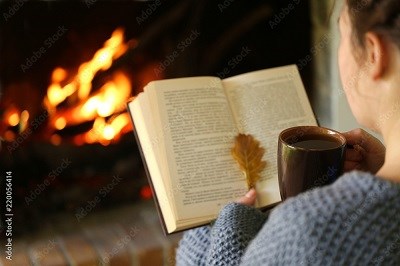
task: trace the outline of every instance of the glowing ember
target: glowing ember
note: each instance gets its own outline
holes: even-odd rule
[[[141,188],[140,193],[140,194],[143,199],[150,199],[152,196],[152,192],[150,187],[149,186],[145,186]]]
[[[8,125],[9,126],[14,127],[18,126],[18,128],[20,132],[24,129],[26,128],[26,124],[28,120],[29,116],[29,113],[25,110],[21,112],[16,108],[12,106],[6,110],[5,111],[3,116],[4,122],[5,120]],[[9,136],[11,136],[10,133]]]
[[[58,145],[60,145],[61,141],[61,137],[59,135],[55,134],[56,135],[52,135],[50,139],[51,143],[57,146]]]
[[[54,125],[56,129],[61,130],[64,128],[65,128],[66,124],[66,119],[64,117],[60,117],[55,121],[55,125]]]
[[[67,76],[67,71],[61,68],[57,68],[53,71],[52,76],[52,82],[54,83],[58,83],[64,80]]]
[[[8,122],[10,126],[14,126],[18,125],[18,124],[20,120],[19,114],[15,112],[16,113],[12,113],[8,118]]]
[[[4,135],[4,138],[5,140],[10,142],[14,140],[15,138],[15,133],[10,130],[7,130]]]
[[[20,123],[19,121],[20,126],[20,130],[21,132],[25,130],[28,127],[29,113],[27,110],[26,110],[22,111],[22,112],[20,116]]]

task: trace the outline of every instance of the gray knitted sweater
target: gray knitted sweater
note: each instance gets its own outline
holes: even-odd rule
[[[202,227],[185,232],[177,251],[177,265],[363,265],[400,265],[400,186],[396,184],[378,178],[370,174],[361,172],[352,172],[342,176],[332,185],[310,191],[289,199],[272,210],[269,216],[253,208],[235,203],[230,203],[223,208],[212,227],[208,226]]]

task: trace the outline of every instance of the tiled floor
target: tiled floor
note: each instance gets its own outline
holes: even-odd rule
[[[70,216],[60,217],[52,221],[51,225],[40,231],[13,240],[13,258],[11,262],[5,259],[4,252],[1,257],[0,265],[80,265],[116,265],[120,266],[129,265],[174,265],[175,249],[179,241],[181,234],[167,236],[163,235],[153,201],[149,201],[138,205],[119,207],[114,210],[90,213],[78,222],[76,218]]]

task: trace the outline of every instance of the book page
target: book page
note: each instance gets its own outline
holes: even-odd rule
[[[156,130],[154,127],[153,119],[151,116],[151,111],[147,95],[141,92],[134,100],[129,103],[129,110],[135,122],[135,129],[140,142],[141,151],[146,159],[146,164],[150,175],[151,175],[153,187],[155,191],[160,209],[163,215],[166,226],[168,231],[176,229],[172,226],[175,222],[175,218],[174,209],[171,205],[171,201],[169,197],[167,186],[162,177],[161,165],[159,165],[161,153],[159,145],[155,145],[155,141],[157,140]]]
[[[259,140],[266,151],[264,158],[267,162],[267,168],[262,172],[262,177],[257,184],[258,198],[259,206],[264,206],[281,200],[279,189],[277,170],[277,146],[279,133],[284,129],[294,126],[303,125],[317,125],[316,121],[299,74],[296,65],[276,68],[252,72],[223,80],[223,84],[231,106],[239,131],[242,133],[252,134],[255,138]]]
[[[154,101],[152,108],[156,109],[159,117],[155,119],[158,124],[156,128],[163,129],[159,144],[163,147],[165,152],[163,165],[168,167],[169,187],[174,189],[172,196],[175,204],[178,220],[191,219],[204,216],[217,215],[222,206],[245,193],[246,187],[244,178],[233,160],[230,151],[233,145],[233,138],[238,133],[233,116],[220,80],[212,77],[198,77],[159,81],[152,83],[148,90],[150,99]]]

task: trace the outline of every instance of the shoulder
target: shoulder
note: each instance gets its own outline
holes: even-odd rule
[[[302,227],[303,230],[309,227],[316,231],[316,228],[325,228],[331,224],[336,226],[339,223],[346,227],[351,226],[356,222],[363,222],[367,216],[371,217],[375,212],[381,212],[386,209],[399,210],[400,206],[400,185],[381,179],[369,173],[354,171],[341,176],[334,184],[324,187],[315,189],[302,194],[297,197],[289,199],[274,210],[271,214],[271,222],[275,221],[280,223],[284,220],[285,222],[298,227]]]
[[[248,249],[245,258],[252,260],[257,257],[258,262],[283,262],[287,264],[322,264],[334,261],[343,264],[341,259],[350,260],[362,253],[356,253],[366,248],[375,248],[383,246],[391,241],[387,235],[387,228],[393,228],[393,235],[400,229],[400,190],[398,185],[380,179],[370,174],[361,172],[352,172],[342,176],[334,184],[322,188],[318,188],[287,200],[272,211],[267,221]],[[363,259],[372,261],[372,251],[370,259],[365,253]],[[374,255],[382,251],[376,249]],[[362,237],[363,241],[359,241]]]
[[[331,217],[333,215],[345,214],[359,208],[362,205],[367,208],[372,208],[377,204],[385,204],[394,201],[398,201],[400,194],[400,185],[379,178],[369,173],[357,171],[353,171],[342,176],[334,183],[331,185],[309,191],[293,198],[289,199],[274,210],[274,215],[278,217],[283,216],[290,216],[294,215],[309,220],[318,220]]]

